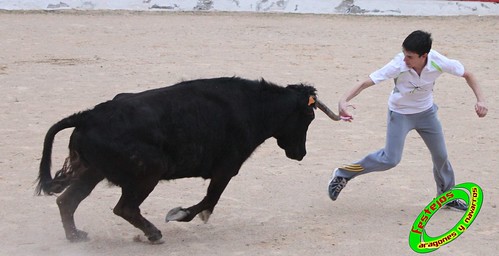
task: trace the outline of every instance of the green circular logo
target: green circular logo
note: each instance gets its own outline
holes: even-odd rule
[[[418,253],[428,253],[437,250],[442,246],[451,242],[462,234],[470,226],[477,216],[482,205],[483,199],[483,193],[481,188],[476,184],[468,182],[457,185],[450,190],[440,195],[426,206],[413,223],[409,236],[409,244],[412,250]],[[428,223],[431,217],[444,205],[456,199],[461,199],[465,201],[468,206],[468,210],[466,212],[456,225],[447,232],[437,237],[431,237],[426,234],[425,227]]]

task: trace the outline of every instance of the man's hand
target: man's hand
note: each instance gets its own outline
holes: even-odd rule
[[[480,101],[475,104],[475,110],[479,118],[485,117],[488,111],[488,109],[485,102],[480,102]],[[340,114],[341,116],[341,111]]]
[[[353,120],[353,116],[347,111],[348,107],[353,107],[351,108],[355,109],[355,106],[348,103],[349,102],[344,101],[340,101],[338,104],[338,110],[340,118],[344,121],[350,122]]]

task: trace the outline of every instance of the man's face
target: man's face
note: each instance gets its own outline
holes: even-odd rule
[[[417,69],[421,69],[426,65],[427,57],[428,54],[426,53],[421,56],[419,56],[419,54],[414,52],[406,51],[404,48],[403,52],[405,57],[404,56],[404,61],[409,68]]]

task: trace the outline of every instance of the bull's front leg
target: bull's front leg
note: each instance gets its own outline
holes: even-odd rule
[[[165,219],[166,222],[173,221],[190,222],[197,214],[206,224],[222,194],[232,177],[233,176],[222,177],[224,176],[219,176],[212,178],[208,187],[207,194],[201,202],[188,208],[177,207],[169,211]]]

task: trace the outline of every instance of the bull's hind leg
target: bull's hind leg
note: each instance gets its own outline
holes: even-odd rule
[[[153,243],[161,243],[162,234],[154,225],[142,216],[139,207],[142,203],[153,190],[158,183],[158,179],[153,179],[149,178],[149,180],[145,180],[137,181],[137,183],[122,188],[122,195],[119,201],[113,210],[116,215],[120,216],[137,228],[143,231],[148,240]]]
[[[56,201],[58,205],[64,229],[65,230],[66,238],[72,242],[87,241],[87,233],[76,228],[74,218],[74,214],[80,202],[86,198],[99,182],[103,180],[102,176],[89,170],[86,170],[58,197]]]

